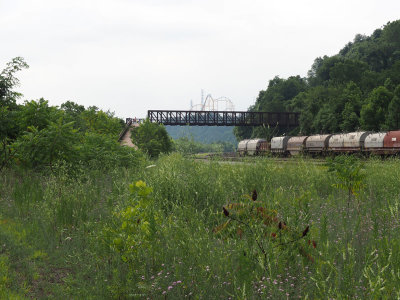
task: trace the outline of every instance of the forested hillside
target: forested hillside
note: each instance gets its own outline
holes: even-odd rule
[[[276,77],[269,81],[267,89],[261,91],[254,105],[250,107],[248,111],[286,111],[301,112],[300,127],[289,134],[307,134],[345,132],[361,129],[368,130],[391,130],[400,128],[400,20],[385,24],[382,29],[376,29],[371,36],[357,34],[352,42],[347,43],[338,54],[330,57],[326,56],[316,58],[305,79],[298,76],[292,76],[286,79]],[[234,132],[238,138],[270,136],[273,129],[267,128],[241,128],[237,127]]]
[[[165,126],[170,136],[174,139],[178,139],[184,137],[193,138],[194,141],[208,144],[216,142],[229,142],[235,144],[237,143],[236,139],[233,133],[233,127],[229,126]]]

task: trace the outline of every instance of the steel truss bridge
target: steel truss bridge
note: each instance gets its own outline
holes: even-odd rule
[[[174,126],[179,125],[208,126],[265,126],[285,128],[294,128],[299,126],[299,121],[300,113],[294,112],[259,112],[237,111],[187,111],[165,110],[148,110],[148,118],[151,122]]]

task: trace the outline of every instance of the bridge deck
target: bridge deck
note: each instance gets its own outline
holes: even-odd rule
[[[299,119],[300,113],[292,112],[258,112],[236,111],[186,111],[164,110],[148,110],[148,117],[150,121],[166,125],[186,125],[209,126],[258,126],[262,125],[271,126],[275,126],[293,128],[299,126]]]

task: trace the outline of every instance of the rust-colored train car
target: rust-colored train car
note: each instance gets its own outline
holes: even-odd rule
[[[298,136],[296,137],[290,137],[287,143],[287,151],[292,155],[296,155],[300,154],[304,150],[308,136]]]
[[[305,147],[306,152],[314,154],[317,153],[323,153],[327,151],[329,144],[329,139],[331,138],[332,134],[326,134],[324,135],[317,135],[309,136],[306,141],[306,149]]]
[[[263,154],[269,150],[268,145],[270,144],[264,139],[252,139],[247,142],[247,154],[250,155],[258,155]]]
[[[400,153],[400,131],[389,131],[385,136],[383,141],[383,145],[385,153],[386,154],[396,154]]]

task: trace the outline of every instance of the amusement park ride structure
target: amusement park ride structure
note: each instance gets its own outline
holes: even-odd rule
[[[194,105],[191,102],[191,106],[190,111],[234,111],[234,105],[232,101],[228,98],[226,97],[222,97],[215,99],[213,98],[211,94],[210,95],[209,93],[204,101],[202,96],[202,103]]]

